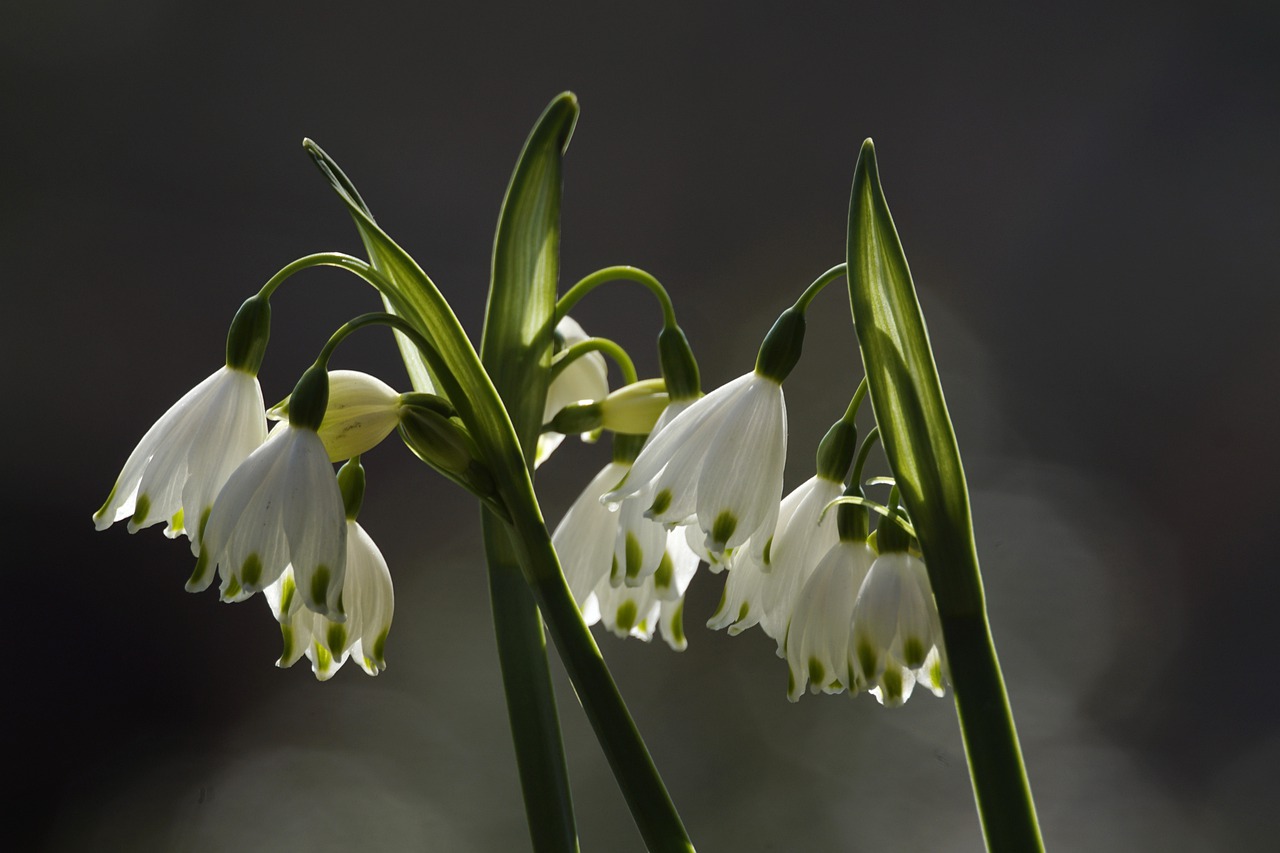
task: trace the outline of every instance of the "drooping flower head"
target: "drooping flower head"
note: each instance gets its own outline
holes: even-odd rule
[[[327,451],[331,462],[340,462],[363,454],[384,440],[400,424],[403,396],[380,379],[360,371],[334,370],[329,373],[329,396],[323,419],[317,431]],[[286,399],[268,411],[268,418],[279,420],[288,417],[290,399]]]
[[[759,546],[762,550],[776,523],[786,451],[786,411],[780,383],[755,371],[728,383],[689,405],[651,438],[640,453],[624,486],[606,497],[608,501],[638,500],[647,518],[666,524],[678,524],[695,519],[705,536],[706,550],[719,553],[739,546],[760,530]]]
[[[789,670],[788,698],[794,702],[801,696],[807,682],[811,692],[839,692],[849,688],[848,648],[857,593],[876,555],[864,539],[841,540],[827,552],[803,586],[791,614],[784,642]]]
[[[347,530],[341,494],[326,450],[316,431],[322,420],[327,396],[327,376],[323,367],[316,365],[306,371],[294,392],[288,420],[275,426],[264,444],[251,454],[232,474],[212,507],[196,569],[186,587],[193,592],[207,588],[217,567],[222,578],[221,591],[224,600],[241,600],[274,583],[290,564],[304,605],[312,611],[342,622],[342,590],[345,567]]]
[[[688,647],[683,625],[684,595],[698,567],[699,559],[688,546],[682,531],[674,530],[664,533],[667,543],[660,560],[658,569],[637,585],[614,586],[608,577],[602,578],[591,594],[583,610],[585,619],[590,612],[589,625],[597,619],[619,638],[632,637],[648,642],[658,630],[672,650],[681,651]]]
[[[128,527],[130,533],[162,521],[167,522],[166,534],[172,537],[187,533],[194,554],[199,554],[201,532],[218,492],[235,469],[267,436],[262,393],[256,377],[269,330],[270,307],[264,298],[253,297],[243,305],[233,321],[228,337],[227,363],[184,395],[148,430],[128,458],[105,502],[93,517],[98,531],[131,515]]]
[[[320,680],[327,680],[351,657],[368,673],[375,676],[385,668],[385,644],[394,612],[394,595],[391,578],[384,557],[355,517],[363,491],[363,469],[355,462],[344,467],[339,476],[344,482],[344,503],[347,511],[346,568],[342,591],[346,622],[334,621],[303,606],[292,567],[286,568],[279,579],[265,588],[264,596],[281,626],[283,648],[277,666],[290,667],[304,654],[311,662],[314,674]]]
[[[594,603],[587,601],[598,583],[610,574],[619,515],[602,504],[601,497],[615,487],[627,474],[629,466],[623,461],[611,461],[592,479],[573,503],[552,534],[552,542],[560,558],[561,566],[572,595],[590,625]]]
[[[883,552],[876,558],[860,588],[854,608],[852,633],[849,640],[849,667],[859,683],[885,705],[897,705],[909,699],[915,682],[922,682],[939,697],[946,691],[940,623],[925,564],[906,550]]]

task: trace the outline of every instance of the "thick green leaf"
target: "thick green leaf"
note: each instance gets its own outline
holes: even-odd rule
[[[562,160],[579,113],[578,102],[573,93],[562,93],[548,105],[525,143],[511,179],[501,211],[493,252],[492,273],[481,352],[483,363],[507,407],[526,458],[531,460],[542,420],[551,359],[559,260]]]
[[[855,172],[850,205],[848,244],[848,279],[853,317],[882,443],[904,502],[916,528],[924,554],[956,549],[973,551],[971,512],[961,459],[910,271],[881,187],[872,142],[864,142]],[[974,613],[981,610],[981,588],[962,572],[936,578],[930,573],[939,602]]]

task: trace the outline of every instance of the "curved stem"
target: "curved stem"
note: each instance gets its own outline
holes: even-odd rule
[[[586,276],[570,288],[556,303],[555,317],[558,322],[585,296],[600,285],[615,281],[629,281],[640,284],[648,289],[658,300],[662,308],[664,327],[671,328],[677,325],[673,304],[665,289],[653,275],[641,269],[627,265],[619,265],[601,269]]]
[[[556,356],[551,367],[551,377],[552,381],[574,361],[592,352],[601,352],[607,355],[618,365],[623,377],[623,385],[629,385],[635,383],[638,377],[634,364],[625,349],[610,339],[598,337],[592,337],[574,344]]]
[[[826,271],[807,287],[793,307],[802,312],[808,309],[810,302],[829,284],[847,273],[847,263],[841,263]]]
[[[860,484],[862,479],[862,474],[864,466],[869,454],[879,438],[879,427],[875,426],[868,433],[859,451],[852,471],[852,475],[850,479],[850,484]]]
[[[865,376],[864,376],[857,388],[841,421],[848,423],[853,424],[862,403],[868,391],[868,382]]]
[[[342,253],[328,252],[308,255],[294,261],[284,267],[269,279],[259,292],[259,296],[269,298],[282,283],[296,273],[309,268],[324,266],[338,267],[358,275],[372,283],[365,274],[373,269],[368,263],[358,258]]]
[[[385,312],[370,312],[359,316],[344,324],[329,338],[317,358],[317,363],[325,367],[339,344],[357,330],[374,325],[388,326],[410,338],[436,370],[438,366],[443,367],[443,361],[438,351],[430,341],[412,325],[399,316]]]

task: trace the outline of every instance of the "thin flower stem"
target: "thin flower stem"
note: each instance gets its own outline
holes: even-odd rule
[[[844,415],[841,420],[846,423],[853,424],[862,403],[868,391],[868,382],[865,376],[860,382],[854,394]]]
[[[674,307],[666,290],[655,277],[642,269],[626,265],[619,265],[601,269],[586,276],[570,288],[557,302],[555,316],[557,321],[567,315],[580,300],[598,286],[615,281],[630,281],[640,284],[650,290],[659,301],[662,309],[664,328],[673,328],[677,325]]]
[[[269,298],[282,283],[293,275],[305,269],[322,266],[329,266],[341,268],[359,275],[369,281],[365,273],[372,269],[368,263],[358,258],[342,253],[328,252],[308,255],[291,262],[270,278],[259,292],[259,296]]]
[[[551,367],[551,377],[552,381],[574,361],[592,352],[601,352],[609,356],[618,366],[621,372],[624,386],[635,383],[638,377],[633,361],[624,348],[610,339],[599,337],[592,337],[574,344],[556,356]]]
[[[861,484],[864,466],[869,454],[879,439],[880,433],[878,424],[869,431],[858,453],[852,472],[850,480],[851,484]]]
[[[825,272],[806,288],[794,305],[795,309],[804,312],[812,301],[828,284],[846,274],[847,270],[847,263],[840,263]]]

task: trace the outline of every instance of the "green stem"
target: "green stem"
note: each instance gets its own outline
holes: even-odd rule
[[[677,324],[673,305],[665,289],[654,276],[641,269],[626,265],[619,265],[605,268],[589,274],[574,285],[560,298],[556,305],[555,316],[557,321],[567,315],[580,300],[598,286],[614,281],[630,281],[640,284],[650,290],[659,301],[662,308],[664,327],[673,329]]]
[[[259,290],[259,296],[269,298],[282,283],[296,273],[312,267],[329,266],[341,268],[354,273],[369,281],[365,273],[372,269],[368,263],[360,259],[343,253],[328,252],[308,255],[291,262],[270,278],[266,284]]]
[[[524,501],[508,495],[515,508],[513,538],[536,599],[578,695],[650,853],[691,853],[694,849],[651,756],[585,623],[564,579],[551,539],[529,492]]]
[[[847,272],[847,263],[841,263],[825,272],[809,285],[796,302],[793,307],[801,312],[806,311],[810,303],[828,284],[842,276]]]
[[[939,613],[961,732],[969,766],[973,790],[988,850],[1009,853],[1043,851],[1044,847],[1009,700],[989,628],[985,605],[976,611],[952,611],[939,599]],[[942,563],[941,570],[980,578],[976,551],[928,554],[929,561]]]
[[[546,641],[538,608],[521,572],[509,534],[510,528],[490,512],[484,512],[482,521],[495,634],[505,695],[528,823],[534,850],[538,853],[575,853],[579,849],[560,728],[546,651]]]
[[[610,339],[599,337],[592,337],[574,344],[556,356],[552,364],[550,377],[552,381],[574,361],[592,352],[601,352],[609,356],[618,366],[623,376],[623,386],[637,382],[638,377],[633,361],[624,348]]]

